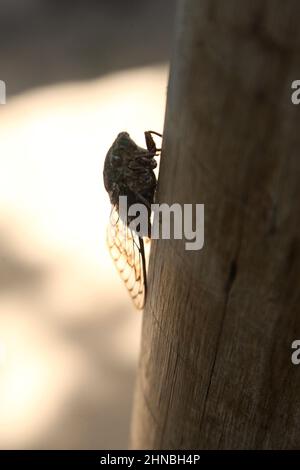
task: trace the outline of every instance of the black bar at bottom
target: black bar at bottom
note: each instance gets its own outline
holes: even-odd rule
[[[2,450],[0,453],[0,468],[9,468],[9,465],[15,465],[19,466],[36,464],[44,468],[45,466],[51,468],[57,465],[86,468],[93,467],[99,467],[109,465],[120,465],[125,468],[136,468],[137,466],[158,465],[173,465],[180,464],[192,466],[198,466],[207,463],[217,463],[221,464],[232,463],[275,463],[287,465],[290,462],[300,462],[300,451],[296,450],[289,450],[283,451],[277,450],[271,451],[247,450],[235,451],[231,450],[225,451],[201,450],[193,451],[186,450],[174,451],[135,451],[117,450],[113,451],[107,450],[79,451],[34,451]]]

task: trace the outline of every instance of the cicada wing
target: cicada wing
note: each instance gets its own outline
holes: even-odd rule
[[[145,303],[147,290],[146,269],[146,259],[143,238],[140,237],[123,223],[115,206],[113,207],[110,217],[110,222],[107,229],[107,243],[112,258],[126,286],[135,305],[138,309],[142,309]]]

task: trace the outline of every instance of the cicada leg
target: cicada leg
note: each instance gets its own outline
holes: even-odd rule
[[[162,135],[161,134],[154,131],[146,131],[144,132],[145,136],[145,139],[147,148],[151,154],[153,154],[154,157],[157,153],[158,152],[162,150],[160,148],[158,149],[152,136],[152,134],[162,137]]]

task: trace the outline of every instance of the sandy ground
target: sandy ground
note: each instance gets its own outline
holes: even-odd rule
[[[151,67],[114,73],[100,79],[54,85],[22,93],[0,108],[0,349],[0,448],[123,448],[127,446],[129,424],[140,336],[141,314],[135,311],[108,254],[105,243],[105,232],[110,207],[102,183],[102,166],[107,149],[120,130],[127,130],[142,146],[144,129],[162,130],[166,95],[167,67]]]

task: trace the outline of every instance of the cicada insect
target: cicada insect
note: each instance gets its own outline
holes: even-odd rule
[[[154,170],[157,165],[155,158],[161,150],[157,148],[152,134],[162,137],[159,133],[152,131],[145,131],[146,148],[139,147],[130,137],[127,132],[120,132],[109,150],[105,159],[103,175],[105,188],[108,193],[112,207],[109,225],[107,231],[107,241],[110,253],[121,276],[137,308],[143,308],[147,294],[147,277],[145,247],[144,240],[150,240],[151,230],[151,204],[153,203],[157,182]],[[119,207],[120,196],[126,196],[128,209],[135,203],[144,204],[147,210],[147,233],[138,233],[129,226],[133,218],[127,213],[121,218]]]

